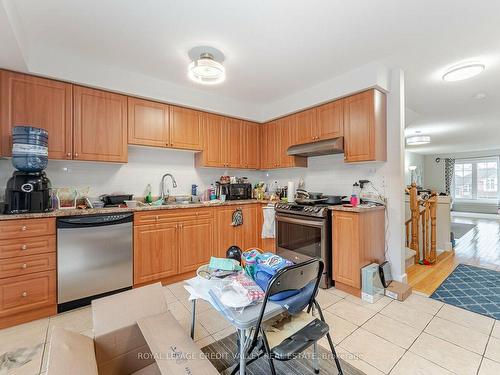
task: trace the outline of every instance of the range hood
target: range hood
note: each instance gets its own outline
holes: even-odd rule
[[[344,142],[343,137],[337,137],[339,138],[330,139],[292,146],[287,149],[287,154],[290,156],[298,156],[307,157],[328,155],[335,154],[344,153]]]

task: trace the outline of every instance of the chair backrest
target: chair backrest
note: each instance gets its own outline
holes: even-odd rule
[[[280,292],[291,290],[296,290],[301,289],[313,282],[315,282],[308,305],[308,310],[312,307],[314,299],[317,293],[318,288],[324,268],[324,262],[319,258],[313,258],[304,262],[285,267],[277,272],[270,281],[264,298],[255,331],[252,346],[256,343],[269,297]]]

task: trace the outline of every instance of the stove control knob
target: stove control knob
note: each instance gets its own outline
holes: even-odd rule
[[[314,212],[319,213],[321,209],[318,207],[314,209]]]
[[[311,208],[310,207],[306,207],[308,208],[305,208],[306,213],[307,212],[311,212]]]

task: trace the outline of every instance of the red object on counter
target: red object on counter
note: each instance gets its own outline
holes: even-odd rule
[[[351,194],[350,202],[353,207],[357,207],[359,202],[357,196],[353,194],[352,196]]]

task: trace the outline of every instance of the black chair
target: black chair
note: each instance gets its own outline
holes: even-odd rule
[[[317,342],[326,335],[339,375],[343,374],[329,331],[329,327],[325,320],[320,306],[315,299],[325,263],[320,259],[316,258],[281,269],[270,281],[264,299],[257,324],[254,329],[252,340],[246,352],[246,356],[253,356],[247,361],[247,365],[251,363],[265,355],[268,359],[272,375],[276,374],[274,360],[287,361],[295,358],[306,349],[312,345],[314,346],[313,363],[314,373],[319,374],[319,368],[317,360]],[[276,346],[270,347],[265,331],[262,326],[264,314],[269,297],[281,292],[292,290],[300,290],[307,286],[311,289],[310,297],[306,296],[308,314],[314,311],[313,307],[317,309],[320,319],[316,318]],[[239,369],[239,364],[231,371],[234,375]],[[309,284],[315,283],[313,289]],[[256,354],[252,352],[256,349]]]

